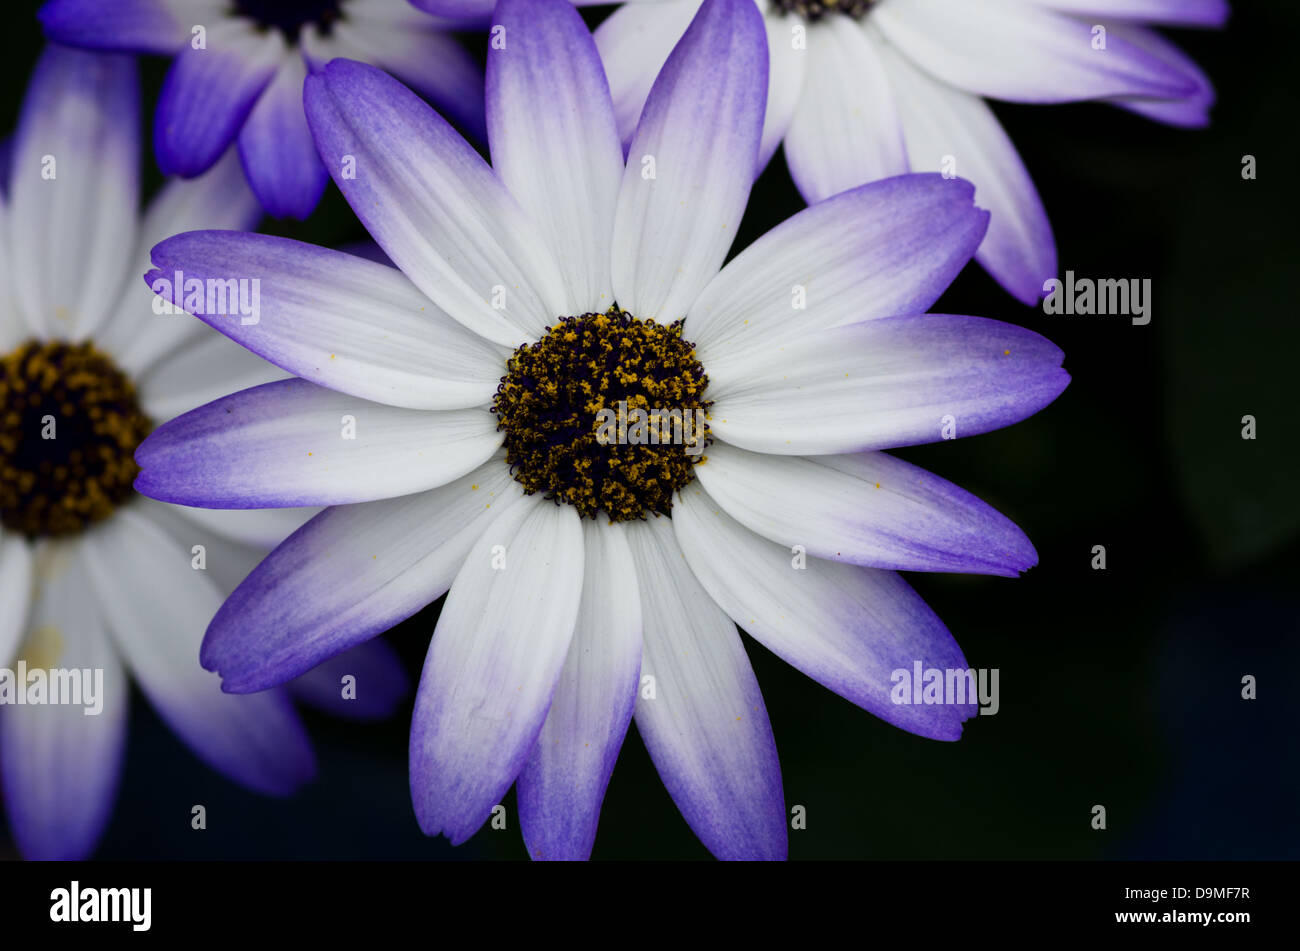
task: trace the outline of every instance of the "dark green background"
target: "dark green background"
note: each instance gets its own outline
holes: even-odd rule
[[[1152,279],[1155,314],[1144,328],[1117,317],[1050,317],[1015,302],[972,265],[934,309],[996,317],[1041,331],[1064,349],[1073,384],[1046,412],[1008,430],[899,453],[975,492],[1021,525],[1039,549],[1040,565],[1018,580],[944,575],[909,576],[956,636],[972,666],[1001,669],[1001,712],[969,722],[962,741],[945,745],[902,733],[821,688],[746,638],[781,752],[787,806],[805,805],[809,827],[790,833],[791,858],[1300,858],[1296,753],[1300,504],[1296,492],[1296,309],[1296,53],[1300,16],[1290,2],[1237,3],[1227,31],[1175,35],[1215,80],[1220,96],[1209,131],[1172,130],[1102,105],[996,107],[1036,181],[1056,229],[1062,273]],[[409,802],[406,767],[410,704],[387,725],[358,726],[308,714],[321,762],[320,778],[296,799],[275,802],[246,793],[201,765],[136,697],[119,804],[100,858],[526,858],[510,794],[508,831],[485,829],[459,850],[420,835]],[[669,799],[633,729],[606,797],[594,858],[707,858]],[[7,7],[3,43],[6,90],[0,129],[11,130],[41,35],[22,2]],[[736,246],[742,247],[802,207],[779,155],[757,185]],[[308,224],[268,223],[266,230],[335,246],[365,237],[334,186]],[[416,677],[438,612],[435,604],[388,634]],[[150,117],[166,62],[146,60],[146,115]],[[189,830],[193,803],[208,807],[208,831]],[[1258,700],[1239,698],[1244,673],[1258,677]],[[1258,180],[1243,181],[1240,164],[1247,153],[1258,159]],[[1090,829],[1092,805],[1107,806],[1108,829]],[[1108,549],[1107,571],[1089,568],[1096,543]],[[1258,419],[1258,439],[1242,441],[1240,418]],[[0,857],[14,853],[0,832]],[[159,182],[150,158],[146,184]]]

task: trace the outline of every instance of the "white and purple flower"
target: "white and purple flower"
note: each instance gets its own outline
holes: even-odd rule
[[[49,0],[39,14],[47,36],[58,42],[90,49],[175,56],[166,78],[153,125],[156,158],[163,174],[191,177],[205,172],[236,142],[248,180],[264,209],[275,217],[306,218],[317,205],[330,176],[317,158],[301,107],[305,75],[337,56],[374,63],[420,91],[472,134],[482,138],[482,77],[480,67],[447,31],[455,24],[427,16],[403,0]]]
[[[1149,26],[1216,27],[1229,15],[1225,0],[756,0],[764,15],[771,61],[760,171],[782,142],[792,178],[806,201],[813,203],[857,185],[910,171],[939,171],[974,182],[979,203],[992,213],[988,234],[975,257],[1008,292],[1029,305],[1043,297],[1045,281],[1058,276],[1055,239],[1037,190],[1017,151],[984,99],[1046,104],[1100,100],[1176,127],[1204,126],[1215,97],[1210,82],[1194,62]],[[612,91],[621,138],[629,145],[652,82],[699,7],[700,0],[624,4],[594,31]],[[417,0],[417,6],[442,15],[470,16],[491,9],[491,0]],[[764,81],[756,71],[748,81]]]
[[[359,174],[335,181],[397,269],[281,238],[210,231],[175,236],[154,248],[150,284],[179,270],[202,279],[261,278],[263,318],[255,325],[207,314],[205,322],[297,377],[232,394],[160,427],[138,449],[138,490],[162,501],[218,508],[330,506],[279,546],[229,598],[209,627],[201,659],[236,694],[270,688],[398,623],[447,592],[417,693],[409,751],[413,804],[423,832],[466,841],[517,780],[522,833],[534,858],[585,858],[592,848],[603,794],[632,716],[668,791],[701,841],[719,858],[784,858],[787,820],[774,736],[736,624],[790,663],[870,712],[923,736],[954,741],[975,705],[895,705],[889,696],[893,669],[966,667],[952,635],[895,571],[952,571],[1014,576],[1037,562],[1033,546],[1013,523],[958,487],[879,451],[1007,426],[1046,407],[1068,384],[1060,350],[1034,332],[986,319],[925,313],[981,244],[988,222],[968,183],[931,174],[902,176],[853,189],[803,210],[722,266],[748,199],[761,142],[768,58],[763,21],[751,0],[705,0],[650,91],[626,163],[596,43],[565,0],[501,0],[486,77],[491,167],[413,93],[371,66],[339,60],[307,79],[305,110],[325,166],[353,154]],[[598,411],[615,403],[706,411],[711,443],[702,457],[682,445],[608,444],[596,434]]]
[[[80,859],[92,852],[111,814],[125,747],[130,673],[161,718],[205,763],[252,790],[286,796],[313,775],[316,760],[286,690],[231,697],[198,664],[200,637],[223,600],[272,547],[313,513],[299,510],[221,513],[164,506],[133,494],[133,450],[152,425],[237,387],[277,378],[281,373],[189,318],[156,316],[153,295],[134,277],[155,242],[179,230],[204,226],[250,227],[260,214],[232,152],[200,179],[168,182],[139,219],[139,105],[136,66],[129,57],[52,47],[45,51],[31,80],[13,146],[7,191],[0,203],[0,670],[0,784],[13,838],[28,859]],[[392,652],[378,642],[363,655],[351,654],[292,683],[292,691],[317,706],[365,718],[388,715],[402,698],[406,679]],[[18,695],[50,671],[100,671],[96,714],[75,703],[19,703]],[[363,682],[356,704],[344,703],[338,684],[344,672]]]

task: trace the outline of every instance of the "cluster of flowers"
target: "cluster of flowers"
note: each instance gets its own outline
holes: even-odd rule
[[[350,716],[389,716],[408,693],[400,663],[376,636],[446,594],[413,704],[409,780],[420,829],[463,843],[517,781],[522,834],[534,858],[587,858],[613,766],[632,718],[670,794],[698,838],[719,858],[784,858],[787,820],[773,731],[736,625],[807,675],[902,730],[953,741],[977,706],[891,703],[891,670],[969,667],[951,634],[897,571],[1022,573],[1038,556],[1015,524],[963,490],[881,451],[1002,428],[1045,408],[1069,383],[1060,349],[1030,330],[984,318],[927,312],[972,257],[1020,301],[1036,302],[1057,268],[1052,230],[1027,172],[985,101],[1104,101],[1175,126],[1203,125],[1214,94],[1203,73],[1149,25],[1216,26],[1228,15],[1223,0],[670,0],[622,5],[593,32],[567,0],[50,0],[39,13],[49,41],[27,91],[0,209],[0,665],[104,670],[102,716],[53,705],[0,708],[0,779],[14,840],[29,858],[79,858],[92,853],[111,813],[124,745],[128,670],[168,725],[214,768],[260,793],[287,795],[312,776],[315,761],[290,697]],[[383,262],[250,232],[262,215],[308,217],[331,178],[386,257]],[[678,407],[708,421],[704,452],[596,438],[597,409],[619,405]],[[790,175],[808,207],[727,260],[754,181],[782,143]],[[140,119],[135,53],[173,56],[153,118],[153,144],[167,183],[139,217]],[[257,281],[257,320],[190,306],[193,316],[160,316],[155,290],[187,310],[180,274],[199,282]],[[486,73],[451,31],[471,31],[486,46]]]

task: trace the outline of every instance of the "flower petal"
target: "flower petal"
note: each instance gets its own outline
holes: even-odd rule
[[[154,268],[144,279],[180,307],[189,292],[175,284],[182,273],[188,286],[194,278],[207,284],[256,279],[259,311],[256,320],[222,314],[196,314],[204,322],[280,368],[330,389],[387,405],[417,409],[458,409],[490,403],[503,373],[508,352],[485,341],[444,314],[398,270],[362,258],[279,237],[229,232],[195,232],[170,238],[153,249]]]
[[[759,687],[734,624],[707,594],[684,561],[668,519],[655,518],[643,523],[629,523],[628,537],[637,569],[644,623],[642,673],[654,678],[653,700],[644,691],[638,694],[635,714],[638,730],[666,787],[688,824],[708,849],[719,859],[785,859],[787,851],[784,799],[776,747]]]
[[[988,213],[973,205],[971,184],[930,174],[899,177],[863,186],[803,210],[755,241],[725,267],[691,305],[684,335],[695,343],[712,378],[716,366],[777,342],[852,321],[924,312],[938,299],[978,247],[987,227]]]
[[[700,8],[701,0],[656,0],[656,2],[626,3],[614,10],[592,33],[605,68],[621,140],[625,145],[631,142],[651,88],[669,56]]]
[[[496,0],[409,0],[415,7],[445,19],[471,22],[485,19],[492,14]],[[602,5],[607,0],[571,0],[574,6]],[[658,5],[657,0],[652,0],[651,5]]]
[[[253,508],[343,504],[399,496],[440,486],[467,473],[489,458],[501,442],[494,417],[483,409],[428,412],[389,407],[337,393],[296,378],[258,386],[210,403],[158,427],[137,450],[136,459],[143,469],[135,484],[137,491],[162,501],[209,508]]]
[[[580,15],[567,0],[501,0],[493,21],[514,43],[489,50],[487,69],[488,126],[493,168],[541,229],[544,240],[554,251],[568,288],[568,315],[604,311],[614,304],[610,275],[610,250],[616,205],[623,173],[623,158],[604,72],[596,47]]]
[[[29,331],[16,303],[13,292],[14,276],[12,272],[10,255],[8,250],[10,239],[8,223],[9,211],[6,205],[5,192],[8,186],[8,155],[10,142],[0,145],[0,202],[0,352],[6,353],[15,348],[28,337]]]
[[[473,546],[450,591],[438,621],[417,692],[410,743],[411,790],[418,822],[427,836],[445,833],[454,845],[464,842],[482,825],[519,774],[539,734],[565,660],[578,614],[583,575],[583,535],[576,509],[535,496],[502,512]]]
[[[342,57],[376,65],[431,101],[440,114],[457,123],[478,142],[486,142],[483,69],[479,62],[446,30],[457,26],[436,20],[406,4],[389,0],[353,0],[348,6],[346,18],[332,24],[328,37],[314,24],[302,32],[302,47],[314,72],[324,67],[331,59]]]
[[[31,600],[33,579],[32,548],[29,542],[22,536],[6,532],[0,527],[0,668],[6,667],[17,649],[24,634]]]
[[[1161,58],[1190,77],[1196,84],[1196,91],[1186,97],[1174,99],[1152,99],[1136,97],[1118,97],[1110,101],[1115,105],[1156,121],[1183,128],[1202,128],[1209,124],[1209,111],[1216,101],[1216,94],[1210,79],[1196,63],[1176,46],[1155,31],[1136,26],[1112,24],[1109,28],[1111,32]]]
[[[523,496],[502,458],[496,458],[468,475],[431,491],[380,501],[326,509],[281,544],[243,581],[211,620],[200,657],[205,668],[221,673],[226,691],[244,693],[280,684],[403,621],[446,592],[470,549],[493,519]]]
[[[319,202],[329,178],[317,154],[302,105],[302,91],[307,69],[300,55],[290,55],[283,58],[274,77],[260,95],[239,132],[238,143],[240,157],[252,188],[267,213],[278,218],[290,217],[302,220],[309,216]]]
[[[9,186],[8,243],[14,294],[30,331],[36,336],[77,339],[95,330],[109,314],[124,282],[132,248],[139,189],[139,95],[137,71],[132,57],[92,53],[51,45],[42,53],[29,84],[13,144]]]
[[[409,90],[372,66],[337,59],[307,80],[305,95],[307,117],[323,161],[360,220],[392,260],[425,295],[454,318],[492,341],[512,348],[539,338],[548,324],[563,312],[565,295],[557,265],[534,226],[492,170],[446,122]]]
[[[876,43],[851,18],[833,15],[808,30],[808,66],[800,98],[785,138],[784,148],[792,179],[807,202],[814,203],[862,184],[905,173],[909,170],[900,119]]]
[[[315,775],[315,759],[304,729],[282,691],[237,698],[221,692],[219,679],[203,671],[197,662],[203,629],[221,602],[221,595],[205,573],[193,570],[190,552],[145,514],[126,508],[87,536],[87,567],[90,580],[116,641],[142,689],[162,718],[206,763],[242,785],[267,795],[288,795]]]
[[[38,17],[47,37],[54,42],[83,48],[172,55],[190,39],[191,25],[211,22],[211,18],[224,12],[220,0],[116,0],[111,5],[99,0],[50,0],[39,10]]]
[[[1032,0],[1051,9],[1093,18],[1101,16],[1170,25],[1206,27],[1220,27],[1226,23],[1229,13],[1228,0]]]
[[[152,508],[164,508],[199,526],[224,538],[244,545],[262,549],[263,556],[322,510],[316,507],[292,508],[224,510],[189,507],[181,505],[164,505],[148,500],[140,500]]]
[[[74,545],[44,545],[37,556],[37,589],[25,640],[17,655],[29,668],[81,670],[83,689],[99,678],[94,672],[87,683],[84,672],[103,671],[102,684],[95,682],[95,704],[6,705],[0,708],[0,774],[11,833],[21,853],[30,860],[83,860],[93,852],[111,815],[122,764],[130,694],[125,672],[105,632],[95,599],[86,596],[88,583],[81,553]],[[103,702],[97,716],[86,712]]]
[[[764,16],[770,58],[766,110],[756,172],[756,178],[767,165],[789,130],[805,86],[808,67],[806,44],[795,42],[796,32],[804,28],[801,18],[793,12],[780,17],[773,11]]]
[[[904,669],[910,673],[918,660],[924,669],[958,670],[968,668],[959,647],[937,616],[897,573],[815,558],[797,559],[789,549],[756,535],[729,517],[697,482],[683,489],[673,509],[672,525],[690,568],[710,595],[735,621],[760,643],[815,680],[864,709],[901,728],[937,740],[958,740],[962,721],[975,714],[975,696],[962,705],[917,705],[896,703],[891,697],[893,671]]]
[[[204,336],[155,366],[137,382],[137,390],[142,408],[151,420],[168,420],[228,394],[278,380],[288,378],[284,371],[207,327]]]
[[[755,174],[767,89],[767,39],[761,16],[752,0],[706,0],[654,83],[632,143],[618,201],[614,231],[612,276],[617,303],[638,317],[670,323],[681,318],[700,291],[717,272],[736,233]]]
[[[581,602],[572,642],[544,724],[528,760],[518,778],[518,802],[522,834],[533,859],[582,860],[589,858],[596,834],[602,800],[634,711],[641,665],[641,611],[636,582],[636,570],[622,525],[583,519],[585,565]]]
[[[1009,520],[966,491],[915,466],[880,452],[833,456],[797,457],[757,454],[716,442],[696,471],[703,486],[726,513],[752,531],[783,546],[802,545],[812,556],[870,567],[900,570],[960,572],[1013,576],[1037,564],[1037,555],[1024,533]]]
[[[928,314],[866,321],[812,333],[748,353],[745,360],[727,365],[725,374],[710,373],[710,425],[715,435],[731,444],[755,451],[788,455],[838,453],[907,446],[988,432],[1023,420],[1052,402],[1067,386],[1070,376],[1061,368],[1062,352],[1042,336],[1014,325],[976,317]]]
[[[273,548],[321,511],[316,507],[273,509],[215,510],[165,504],[142,496],[134,500],[153,522],[161,526],[191,554],[191,567],[198,566],[209,575],[223,595],[233,591],[254,570]]]
[[[164,81],[154,121],[153,137],[158,165],[164,175],[196,176],[211,167],[233,142],[257,100],[287,56],[291,55],[279,30],[259,30],[253,22],[242,18],[218,19],[207,30],[205,47],[185,46],[174,61]]]
[[[1193,90],[1186,77],[1136,46],[1108,36],[1105,49],[1093,48],[1093,25],[1019,0],[983,0],[975,5],[963,0],[910,0],[883,5],[872,13],[871,21],[899,51],[941,80],[973,93],[1005,100],[1038,103],[1065,102],[1125,95],[1184,96]]]
[[[987,104],[980,98],[937,81],[888,48],[881,48],[903,119],[910,167],[919,171],[941,170],[969,180],[976,185],[976,200],[992,213],[988,233],[977,255],[977,259],[1005,289],[1027,305],[1035,305],[1042,296],[1043,283],[1057,273],[1057,255],[1052,230],[1038,193],[1016,149]]]
[[[171,235],[201,228],[248,230],[261,218],[261,208],[247,183],[235,149],[231,149],[211,170],[194,179],[169,179],[149,204],[139,230],[139,236],[116,309],[95,337],[97,345],[112,355],[119,366],[132,378],[144,375],[160,359],[175,352],[187,342],[209,335],[207,329],[186,315],[160,315],[154,311],[155,294],[136,277],[149,268],[151,247]]]

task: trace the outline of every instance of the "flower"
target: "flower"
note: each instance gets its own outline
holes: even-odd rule
[[[164,175],[197,176],[212,166],[235,140],[248,181],[266,211],[276,217],[306,218],[317,206],[329,177],[318,159],[302,111],[302,86],[307,73],[339,55],[372,62],[402,78],[445,110],[470,132],[482,138],[482,73],[472,57],[446,31],[455,24],[430,18],[402,0],[49,0],[39,14],[47,36],[58,42],[92,49],[174,56],[153,121],[157,161]]]
[[[1028,305],[1043,297],[1045,281],[1057,276],[1056,246],[1050,224],[1029,172],[984,98],[1023,103],[1057,103],[1098,99],[1175,127],[1204,126],[1215,95],[1208,79],[1186,55],[1145,24],[1209,27],[1222,25],[1229,10],[1224,0],[768,0],[756,0],[765,15],[771,61],[760,171],[782,141],[792,180],[810,204],[854,186],[910,171],[941,171],[973,181],[979,202],[992,213],[988,236],[975,257],[1003,288]],[[701,0],[624,4],[594,32],[606,68],[623,142],[629,143],[651,83],[698,8]],[[468,0],[423,0],[421,5],[434,12],[463,11]]]
[[[25,857],[74,860],[92,852],[109,818],[123,758],[131,673],[162,719],[209,765],[257,792],[284,796],[313,776],[314,753],[284,690],[233,698],[197,664],[201,634],[223,599],[271,547],[301,523],[309,512],[219,513],[166,507],[133,494],[133,450],[155,421],[196,406],[236,385],[275,379],[280,373],[191,319],[155,317],[152,294],[130,276],[159,238],[190,227],[251,227],[259,213],[232,153],[199,180],[168,182],[138,222],[138,82],[131,59],[53,46],[43,53],[29,86],[13,148],[6,199],[0,202],[0,779],[13,836]],[[382,649],[339,662],[365,682],[363,715],[385,712],[379,695],[401,690],[397,661]],[[55,705],[49,693],[27,695],[30,683],[55,680],[49,671],[84,672],[83,702]],[[295,681],[294,692],[319,705],[341,707],[325,698],[327,682],[338,696],[338,665]]]
[[[783,795],[773,734],[735,623],[776,653],[863,708],[922,736],[956,740],[973,706],[901,706],[889,701],[891,671],[903,666],[965,667],[958,645],[895,569],[1017,574],[1037,561],[1033,547],[1014,524],[959,488],[876,450],[939,439],[944,417],[970,435],[1034,414],[1068,384],[1060,350],[1033,332],[985,319],[924,314],[980,244],[987,222],[968,183],[932,175],[904,176],[855,189],[802,211],[722,266],[750,193],[764,110],[766,51],[762,20],[750,0],[706,0],[654,84],[625,167],[607,84],[592,36],[565,0],[502,0],[486,71],[492,168],[401,83],[366,65],[338,60],[307,80],[305,107],[322,157],[355,154],[359,174],[336,179],[353,210],[399,270],[282,238],[205,231],[176,236],[154,248],[150,285],[178,268],[208,280],[257,274],[262,282],[263,319],[256,326],[208,314],[201,319],[299,378],[237,392],[161,426],[138,449],[138,490],[160,500],[207,507],[330,506],[277,548],[233,594],[210,624],[200,659],[233,693],[266,689],[395,624],[447,592],[417,692],[410,744],[411,793],[421,829],[460,844],[477,830],[517,779],[522,834],[534,858],[584,858],[591,850],[604,791],[632,715],[666,787],[697,836],[719,858],[783,858],[787,847]],[[683,425],[656,446],[608,426],[616,411],[677,410]],[[708,430],[684,431],[702,412]]]

